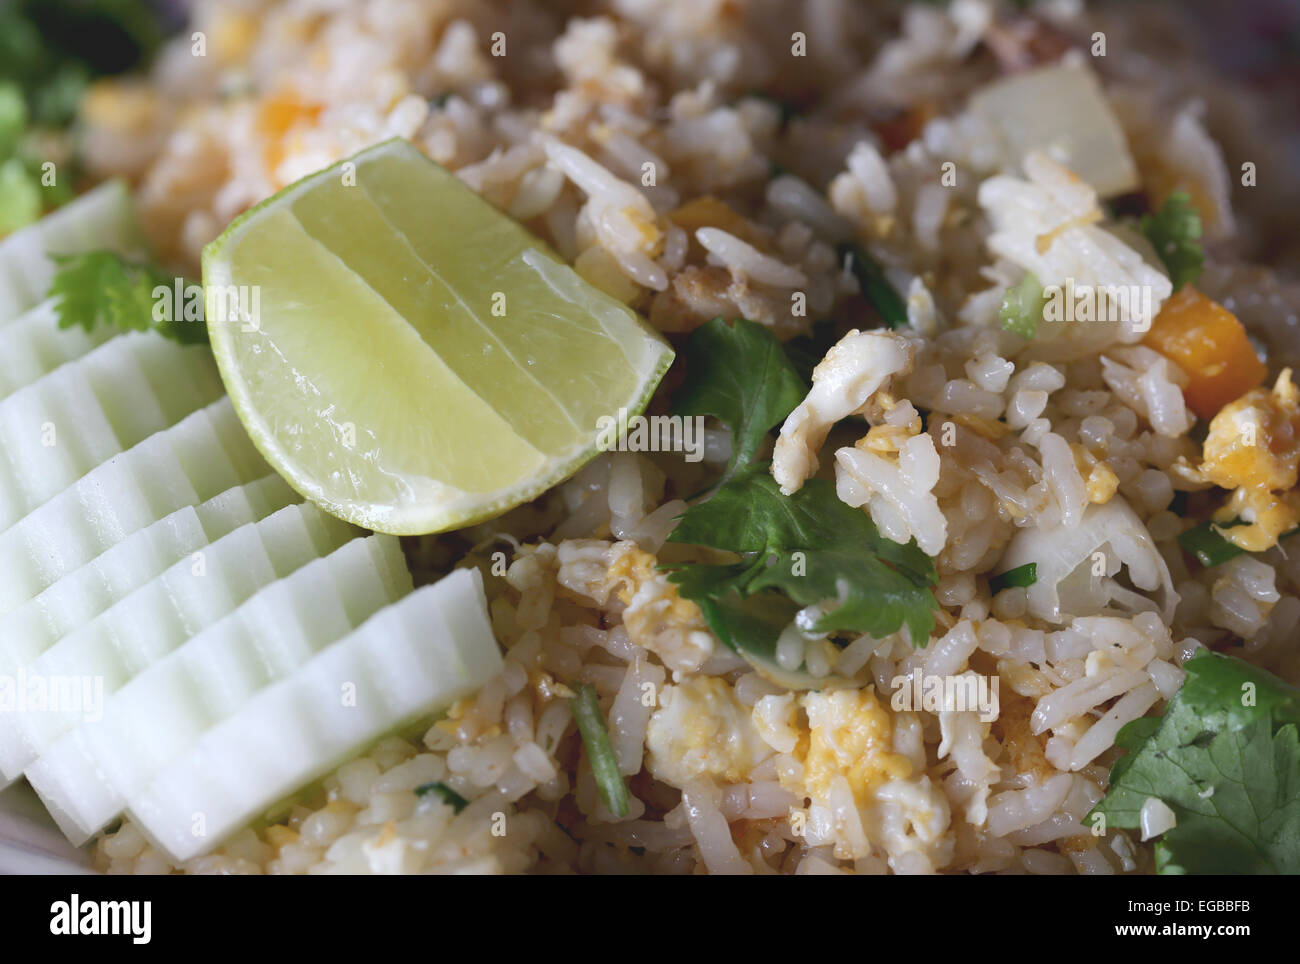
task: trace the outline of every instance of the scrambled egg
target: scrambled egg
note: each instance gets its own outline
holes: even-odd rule
[[[882,851],[895,871],[932,871],[949,861],[954,840],[949,832],[951,813],[942,791],[922,769],[925,760],[914,760],[895,750],[896,728],[920,726],[914,718],[895,717],[878,699],[871,687],[763,697],[751,711],[755,729],[772,748],[783,755],[774,762],[783,787],[812,802],[796,823],[809,846],[829,845],[838,859],[857,859]]]
[[[809,732],[804,762],[804,785],[809,795],[818,800],[828,799],[832,779],[841,775],[846,778],[855,798],[862,803],[874,788],[894,778],[907,779],[912,773],[912,765],[907,758],[892,751],[893,729],[891,717],[870,689],[840,689],[827,693],[808,693],[801,700],[808,719]]]
[[[905,443],[922,432],[923,426],[922,420],[914,408],[909,404],[906,410],[900,410],[898,422],[887,422],[872,426],[865,435],[854,444],[855,448],[880,454],[897,455]],[[883,407],[892,412],[900,404],[887,393],[879,392],[876,397]]]
[[[656,654],[679,680],[683,674],[698,670],[713,653],[715,641],[697,605],[679,595],[677,589],[657,567],[657,556],[641,549],[632,541],[609,542],[583,539],[562,541],[553,554],[558,566],[555,576],[558,585],[569,592],[602,608],[609,607],[612,598],[623,604],[622,620],[632,642]],[[510,576],[513,585],[515,573],[512,565]]]
[[[727,681],[714,677],[693,677],[680,684],[666,686],[660,696],[660,705],[648,723],[646,740],[648,770],[659,780],[680,787],[697,778],[707,777],[730,783],[745,781],[754,767],[771,753],[752,722],[749,709],[739,701]]]
[[[620,542],[611,547],[606,586],[626,605],[622,617],[629,636],[633,642],[658,655],[678,679],[682,673],[697,671],[713,652],[714,641],[698,606],[693,602],[680,597],[676,587],[656,567],[657,557],[640,549],[632,542]]]
[[[806,728],[801,726],[799,718],[799,707],[796,702],[796,693],[788,692],[781,695],[771,695],[760,698],[753,708],[751,718],[762,739],[777,752],[794,755],[801,759],[806,752],[808,742]]]
[[[1295,491],[1300,463],[1300,392],[1292,381],[1290,368],[1281,373],[1271,391],[1261,388],[1253,389],[1227,405],[1211,420],[1198,474],[1215,485],[1236,491],[1215,519],[1222,523],[1240,517],[1250,524],[1220,530],[1225,539],[1250,552],[1262,551],[1275,545],[1279,536],[1300,524],[1300,498]]]
[[[843,776],[859,804],[867,801],[874,789],[894,778],[906,779],[912,775],[913,767],[909,759],[893,751],[893,723],[889,711],[880,703],[871,689],[843,689],[827,692],[811,692],[798,696],[792,693],[761,698],[750,715],[757,732],[775,751],[792,755],[802,766],[802,778],[795,779],[788,770],[781,781],[791,790],[824,802],[829,798],[832,781]]]
[[[1118,489],[1118,477],[1108,462],[1099,458],[1084,446],[1077,442],[1070,445],[1076,466],[1085,481],[1086,492],[1090,502],[1094,504],[1105,504],[1114,496]]]

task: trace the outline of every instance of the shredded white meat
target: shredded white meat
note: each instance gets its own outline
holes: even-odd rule
[[[817,454],[834,422],[854,414],[868,414],[874,396],[889,386],[893,377],[910,373],[916,352],[916,344],[906,336],[891,332],[862,332],[853,330],[833,346],[813,372],[813,386],[807,397],[786,419],[775,447],[771,473],[785,495],[793,494],[818,470]]]

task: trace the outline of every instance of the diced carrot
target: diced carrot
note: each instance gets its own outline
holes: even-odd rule
[[[284,139],[291,129],[301,122],[314,122],[321,112],[321,105],[304,102],[294,91],[284,90],[265,99],[260,106],[257,121],[257,129],[265,140],[265,161],[267,168],[273,171],[284,158],[286,153]]]
[[[1185,402],[1195,414],[1204,419],[1211,419],[1223,406],[1263,383],[1268,372],[1257,355],[1242,324],[1232,313],[1190,286],[1185,286],[1164,303],[1143,342],[1177,364],[1190,378],[1184,392]]]

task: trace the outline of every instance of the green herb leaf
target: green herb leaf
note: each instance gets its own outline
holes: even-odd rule
[[[35,141],[29,137],[29,111],[22,91],[16,83],[0,81],[0,236],[19,229],[38,220],[46,211],[56,208],[71,198],[71,176],[57,177],[49,186],[43,183],[42,159],[32,151]]]
[[[83,88],[95,76],[121,73],[147,60],[164,40],[166,29],[152,5],[144,0],[10,0],[0,5],[0,80],[11,80],[21,87],[34,124],[46,127],[63,127],[74,118]]]
[[[1204,265],[1204,257],[1200,240],[1202,233],[1202,221],[1188,193],[1179,191],[1169,195],[1158,212],[1142,216],[1140,228],[1162,260],[1170,276],[1174,291],[1199,279]]]
[[[1201,565],[1207,568],[1215,566],[1247,553],[1247,551],[1229,541],[1220,534],[1220,530],[1246,524],[1239,519],[1221,525],[1210,522],[1205,522],[1179,534],[1178,541],[1183,549],[1194,556]],[[1300,533],[1300,528],[1281,533],[1278,541]]]
[[[415,789],[416,796],[424,796],[430,793],[435,793],[453,808],[454,812],[458,814],[469,804],[468,800],[442,782],[434,782],[421,785]]]
[[[842,263],[847,259],[848,267],[858,281],[863,294],[890,327],[896,329],[909,326],[905,303],[886,277],[882,269],[861,246],[853,242],[841,242],[836,249]]]
[[[719,318],[695,329],[682,352],[690,379],[673,396],[673,411],[684,416],[715,416],[732,430],[732,455],[722,479],[726,480],[750,464],[771,431],[801,402],[808,389],[773,334],[761,325],[742,319],[729,324]]]
[[[1033,585],[1037,579],[1037,563],[1031,562],[1004,572],[990,579],[990,590],[994,595],[1010,587],[1020,587],[1025,588]]]
[[[0,163],[0,236],[31,224],[40,218],[42,211],[42,193],[38,182],[32,179],[26,166],[20,157],[12,157]]]
[[[1209,522],[1205,522],[1179,534],[1178,541],[1181,547],[1192,555],[1206,568],[1213,567],[1245,553],[1243,549],[1228,541],[1217,531],[1219,527]]]
[[[14,83],[0,83],[0,159],[8,158],[14,154],[25,132],[27,124],[27,108],[20,88]]]
[[[914,646],[925,646],[933,627],[937,604],[930,588],[938,581],[932,560],[912,541],[904,546],[882,537],[867,514],[840,501],[831,482],[814,478],[792,496],[783,495],[763,464],[740,475],[719,488],[710,499],[687,510],[668,540],[744,554],[744,560],[729,565],[685,564],[665,567],[682,596],[697,602],[714,632],[731,648],[766,665],[775,661],[775,643],[799,609],[819,604],[823,611],[805,628],[814,633],[861,632],[883,637],[906,625]]]
[[[1174,811],[1177,825],[1162,835],[1156,845],[1157,871],[1172,874],[1300,874],[1300,743],[1296,737],[1300,718],[1300,692],[1271,674],[1235,658],[1204,651],[1183,665],[1188,677],[1161,720],[1140,719],[1122,729],[1115,742],[1130,752],[1112,768],[1109,791],[1092,813],[1102,813],[1113,827],[1139,828],[1141,808],[1148,798],[1157,797]]]
[[[154,322],[154,289],[159,286],[174,291],[175,278],[150,265],[133,263],[110,251],[96,251],[88,253],[53,257],[58,267],[47,294],[57,299],[56,310],[61,328],[79,325],[89,331],[99,325],[107,325],[124,330],[154,330],[166,337],[184,344],[206,344],[208,340],[205,324],[175,319]],[[182,306],[176,305],[172,307],[178,314]]]
[[[615,816],[626,817],[629,811],[629,795],[625,781],[620,773],[608,734],[604,715],[600,707],[595,690],[590,684],[584,684],[578,688],[577,695],[570,700],[570,706],[587,754],[599,792],[606,806]]]
[[[1041,319],[1045,302],[1044,290],[1040,281],[1033,272],[1028,272],[1019,285],[1008,288],[1004,294],[1002,305],[999,311],[999,317],[1002,328],[1030,341],[1036,336],[1038,324]]]

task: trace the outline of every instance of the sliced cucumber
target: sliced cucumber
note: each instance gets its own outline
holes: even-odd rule
[[[0,330],[0,399],[52,372],[65,363],[79,358],[118,333],[111,328],[100,327],[89,333],[80,327],[59,328],[53,300],[46,300]]]
[[[136,332],[117,338],[34,382],[0,402],[0,450],[5,454],[0,468],[15,484],[5,487],[8,497],[0,503],[0,527],[4,529],[99,465],[221,396],[223,387],[207,349],[177,345],[154,334]]]
[[[300,499],[279,476],[272,475],[251,484],[235,487],[196,507],[187,506],[134,533],[3,617],[6,631],[0,639],[0,675],[6,675],[33,660],[60,640],[171,566],[237,528],[256,521]]]
[[[266,475],[269,470],[238,422],[228,399],[223,398],[104,463],[0,534],[0,614],[8,612],[133,533],[188,505],[197,505],[227,489]]]
[[[204,733],[194,746],[171,762],[144,789],[128,796],[128,813],[152,841],[178,862],[201,854],[299,788],[322,775],[384,733],[440,711],[474,691],[500,671],[503,663],[490,627],[481,578],[477,570],[462,569],[379,612],[350,635],[326,648],[288,677],[261,690],[239,710]]]
[[[44,298],[56,268],[49,255],[85,252],[98,249],[107,249],[129,254],[140,248],[140,236],[126,184],[114,180],[92,190],[34,224],[13,233],[0,242],[0,325],[13,320]]]
[[[271,473],[258,480],[228,489],[194,508],[209,542],[212,542],[241,525],[261,519],[280,509],[304,500],[277,474]]]
[[[58,739],[25,773],[69,839],[81,844],[123,810],[128,794],[142,790],[149,780],[196,742],[210,728],[237,711],[261,688],[288,676],[318,652],[349,633],[377,611],[410,591],[411,585],[397,538],[373,536],[351,541],[324,558],[312,562],[253,596],[243,605],[149,667],[112,696],[100,722],[82,724]]]
[[[41,681],[49,687],[69,681],[91,684],[95,693],[109,696],[146,667],[241,604],[263,586],[278,579],[354,537],[358,531],[309,504],[289,506],[256,523],[240,527],[204,549],[198,559],[185,559],[122,599],[20,670],[28,681]],[[14,714],[9,726],[0,730],[0,775],[10,781],[63,733],[96,711],[75,704],[43,707],[40,711]]]

